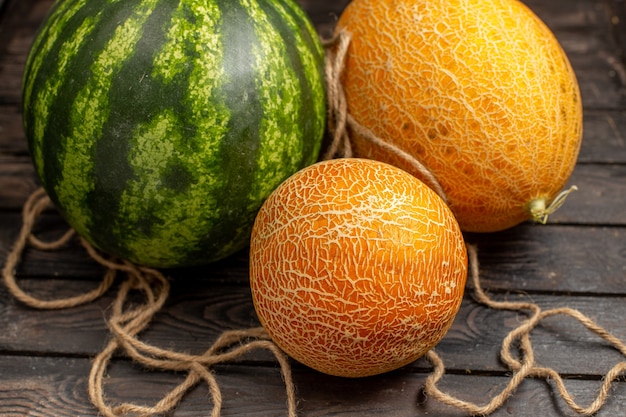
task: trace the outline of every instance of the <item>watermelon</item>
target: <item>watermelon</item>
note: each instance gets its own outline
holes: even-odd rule
[[[324,52],[314,28],[304,11],[294,0],[60,0],[55,3],[35,38],[26,63],[22,93],[24,127],[37,176],[56,207],[78,234],[104,252],[143,265],[162,268],[181,267],[209,263],[228,256],[248,245],[254,217],[264,200],[287,177],[317,160],[325,127]]]

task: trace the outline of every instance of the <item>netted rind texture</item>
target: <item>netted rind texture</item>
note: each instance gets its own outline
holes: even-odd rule
[[[350,377],[373,375],[396,369],[419,358],[443,338],[451,325],[462,300],[467,272],[466,248],[459,227],[450,210],[433,191],[413,176],[393,166],[375,161],[355,159],[339,159],[316,164],[301,171],[279,186],[262,207],[257,217],[251,238],[250,261],[251,287],[255,308],[262,324],[277,344],[293,358],[324,373]]]
[[[336,30],[350,32],[351,40],[342,80],[350,113],[359,124],[369,129],[377,136],[411,154],[435,175],[448,197],[449,204],[464,232],[490,232],[506,229],[530,219],[529,204],[535,199],[545,199],[548,204],[562,189],[572,173],[579,151],[582,134],[582,103],[575,74],[563,50],[548,27],[521,2],[512,0],[355,0],[344,10]],[[356,156],[383,160],[419,175],[408,162],[368,141],[354,133],[354,144]]]

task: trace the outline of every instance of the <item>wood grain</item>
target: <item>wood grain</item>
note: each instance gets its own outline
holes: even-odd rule
[[[204,283],[198,280],[192,281],[175,280],[165,309],[157,315],[150,327],[142,335],[142,340],[160,347],[200,354],[225,330],[257,327],[258,323],[251,301],[249,289],[245,286]],[[1,287],[0,294],[0,326],[6,330],[0,336],[0,351],[89,356],[95,356],[109,338],[105,323],[108,308],[114,296],[114,291],[95,303],[73,309],[47,312],[31,310],[17,303]],[[525,314],[489,309],[473,301],[470,288],[451,330],[437,347],[447,363],[448,368],[457,371],[467,369],[483,372],[494,371],[502,372],[506,371],[497,358],[503,338],[526,318]],[[620,356],[613,348],[569,317],[549,318],[532,335],[540,362],[567,374],[602,375],[620,360]],[[581,296],[526,294],[513,292],[509,294],[495,294],[494,298],[515,301],[533,301],[545,309],[560,307],[574,308],[590,316],[616,336],[626,340],[626,331],[622,318],[626,313],[625,296]],[[42,298],[65,297],[92,288],[93,282],[60,279],[56,280],[23,280],[23,287]],[[249,359],[264,363],[272,360],[269,354],[254,354]],[[413,366],[422,367],[426,363],[422,360]]]
[[[296,369],[294,377],[300,399],[299,409],[301,417],[344,416],[369,416],[410,417],[418,415],[433,415],[441,417],[460,417],[464,414],[443,404],[424,397],[421,391],[426,375],[403,370],[371,378],[346,380]],[[0,414],[9,417],[23,416],[28,413],[43,417],[98,416],[87,398],[85,375],[89,372],[90,364],[88,359],[76,358],[5,358],[0,358],[0,368],[7,371],[8,378],[3,377],[0,392]],[[285,415],[284,387],[278,369],[270,367],[260,368],[243,365],[217,366],[216,373],[222,387],[223,403],[222,416],[236,416],[281,417]],[[122,360],[116,361],[110,369],[106,384],[107,399],[114,404],[127,401],[150,406],[156,397],[181,382],[182,375],[152,372],[137,368]],[[544,410],[551,409],[564,416],[571,415],[563,403],[555,398],[550,385],[538,380],[526,380],[506,405],[491,416],[498,417],[533,417],[546,415]],[[466,400],[481,403],[497,393],[507,382],[507,377],[487,376],[478,378],[469,373],[447,375],[442,382],[441,388]],[[204,415],[212,406],[205,386],[198,386],[180,405],[173,416],[180,417]],[[599,381],[572,379],[565,382],[580,403],[585,405],[592,401],[599,387]],[[597,417],[619,416],[626,404],[626,385],[620,381],[612,391],[611,399]]]
[[[626,111],[622,110],[608,111],[601,111],[589,110],[584,113],[583,127],[584,125],[583,139],[578,161],[579,164],[622,163],[626,163]]]
[[[467,234],[466,239],[478,246],[482,283],[491,296],[499,300],[530,300],[547,309],[564,306],[580,310],[626,341],[626,208],[626,8],[622,0],[529,0],[525,2],[553,29],[571,60],[582,88],[585,108],[584,137],[578,163],[570,183],[580,187],[545,226],[527,224],[495,234]],[[37,311],[18,303],[0,284],[0,416],[99,416],[87,397],[87,379],[92,359],[110,338],[105,321],[120,281],[97,302],[65,311]],[[247,254],[246,250],[210,266],[166,271],[173,288],[165,307],[140,337],[149,343],[186,352],[203,352],[223,330],[258,326],[249,291]],[[0,0],[0,235],[0,265],[4,260],[21,226],[20,211],[25,199],[37,186],[21,124],[20,91],[23,66],[34,34],[54,0]],[[463,414],[420,393],[431,365],[424,358],[398,371],[365,379],[331,378],[293,362],[300,416],[371,416],[412,417],[418,415],[455,417]],[[469,283],[463,305],[449,333],[437,347],[448,369],[440,388],[469,401],[484,402],[503,388],[511,376],[498,358],[502,338],[527,317],[521,313],[488,309],[474,301]],[[569,318],[549,318],[531,334],[538,362],[564,373],[568,387],[583,405],[592,401],[605,372],[624,357]],[[224,397],[223,416],[282,416],[286,414],[284,385],[272,355],[256,351],[235,364],[215,367]],[[42,298],[66,297],[94,287],[104,272],[74,240],[60,252],[27,251],[17,270],[21,286]],[[185,375],[150,371],[117,354],[106,380],[106,395],[112,402],[133,401],[150,405]],[[494,417],[574,416],[554,391],[553,383],[527,379]],[[300,0],[324,38],[331,35],[336,19],[350,0]],[[212,407],[206,387],[201,385],[186,397],[173,417],[207,415]],[[39,220],[35,231],[47,240],[64,233],[67,225],[53,209]],[[626,383],[618,381],[599,417],[623,415],[626,408]]]
[[[626,225],[626,212],[622,205],[626,198],[626,164],[578,164],[566,188],[575,184],[579,190],[569,196],[564,206],[549,218],[552,223],[571,223],[595,225],[610,225],[621,226]],[[10,159],[0,157],[0,207],[5,210],[18,211],[32,192],[39,186],[31,162],[26,159]]]
[[[466,237],[468,243],[477,244],[481,266],[481,276],[485,286],[502,290],[512,290],[541,292],[591,294],[624,294],[623,282],[626,271],[626,229],[619,227],[591,227],[524,225],[507,231],[493,234],[473,234]],[[77,241],[71,241],[67,247],[56,252],[48,252],[30,249],[26,251],[23,262],[17,267],[18,276],[50,278],[61,275],[68,278],[100,279],[103,269],[89,258]],[[228,259],[203,267],[165,271],[168,275],[179,281],[198,281],[243,285],[248,285],[247,254],[245,250]],[[20,225],[20,215],[15,214],[0,216],[0,255],[5,256],[12,246]],[[67,226],[59,217],[51,214],[43,217],[37,230],[45,230],[38,235],[43,239],[50,240],[63,234]]]

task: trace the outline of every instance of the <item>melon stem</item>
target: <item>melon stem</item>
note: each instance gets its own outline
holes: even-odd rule
[[[563,191],[547,206],[547,202],[545,197],[535,199],[530,202],[529,208],[532,220],[537,223],[546,224],[549,216],[558,210],[565,202],[568,196],[573,192],[578,190],[577,186],[574,185],[568,189]]]

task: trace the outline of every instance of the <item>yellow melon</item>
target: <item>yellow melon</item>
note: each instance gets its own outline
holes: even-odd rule
[[[392,370],[416,360],[441,340],[449,329],[461,304],[467,275],[467,254],[462,234],[453,214],[438,195],[417,178],[398,168],[378,161],[362,159],[337,159],[314,164],[290,177],[272,193],[259,212],[253,227],[250,251],[250,280],[254,305],[261,323],[278,346],[296,360],[327,374],[350,377],[368,376]]]
[[[541,219],[567,182],[575,166],[582,136],[582,108],[579,87],[571,65],[553,33],[531,10],[516,0],[353,0],[340,17],[336,31],[350,34],[351,38],[342,79],[350,114],[358,124],[370,130],[374,135],[408,153],[422,164],[435,176],[445,192],[450,206],[464,231],[488,232],[506,229],[534,217]],[[410,163],[353,132],[355,155],[385,161],[420,175]]]

